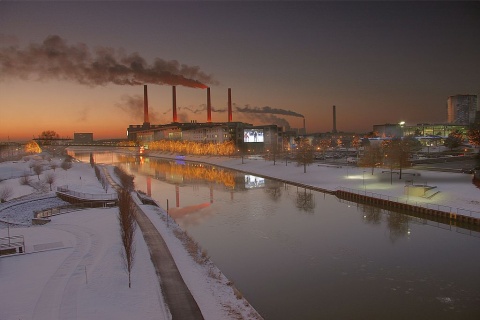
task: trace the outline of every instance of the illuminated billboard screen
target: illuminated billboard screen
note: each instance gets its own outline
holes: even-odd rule
[[[254,142],[264,142],[264,136],[263,129],[244,129],[244,141],[245,143]]]
[[[249,189],[256,188],[261,188],[265,186],[265,179],[260,177],[258,177],[251,175],[245,175],[245,188]]]

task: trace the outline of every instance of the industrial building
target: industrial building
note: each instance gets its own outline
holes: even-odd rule
[[[478,112],[480,111],[478,103],[478,95],[455,95],[448,97],[447,102],[447,121],[449,124],[466,125],[470,125],[474,123]]]
[[[176,101],[176,87],[172,86],[172,123],[166,124],[150,124],[149,117],[147,85],[144,85],[144,123],[140,125],[129,125],[127,132],[128,140],[132,141],[136,141],[148,148],[150,142],[162,140],[172,140],[189,141],[220,144],[227,141],[233,141],[237,151],[248,152],[265,152],[269,150],[281,151],[282,145],[282,128],[275,125],[270,125],[254,126],[251,124],[240,122],[232,122],[233,117],[231,94],[231,88],[228,89],[228,103],[227,122],[211,122],[211,115],[212,110],[211,103],[211,93],[210,88],[207,88],[207,118],[205,123],[201,123],[194,121],[186,123],[182,123],[178,122]]]

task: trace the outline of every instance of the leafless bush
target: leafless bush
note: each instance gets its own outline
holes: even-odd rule
[[[52,184],[56,181],[56,177],[54,173],[50,172],[45,175],[45,182],[49,184],[50,186],[50,191],[52,191]]]
[[[19,180],[21,186],[22,185],[30,185],[30,175],[26,172],[24,172],[22,176],[21,176]]]
[[[38,180],[40,180],[39,175],[43,173],[44,169],[43,171],[43,165],[39,163],[36,163],[33,167],[33,171],[34,171],[38,178]]]
[[[29,162],[29,166],[31,173],[33,168],[36,164],[36,162],[32,160]]]
[[[188,234],[180,229],[174,229],[173,232],[176,237],[182,242],[184,247],[192,258],[193,258],[195,262],[201,265],[205,265],[209,261],[209,257],[206,250],[202,250],[197,242],[192,239]]]
[[[241,292],[234,286],[232,286],[232,288],[237,299],[239,300],[243,298],[243,296]]]
[[[59,166],[57,162],[51,162],[50,167],[55,173],[56,168],[60,167]]]
[[[0,203],[2,203],[6,202],[8,198],[10,198],[13,194],[13,190],[11,187],[7,186],[4,186],[0,188]]]
[[[67,159],[66,159],[60,164],[62,165],[60,165],[62,169],[66,171],[70,169],[72,167],[72,163],[71,161],[67,161]]]
[[[217,270],[212,264],[208,270],[208,276],[213,279],[220,280],[221,278],[221,272],[218,270]]]
[[[120,233],[122,241],[123,247],[120,253],[124,264],[124,268],[128,275],[128,284],[131,289],[131,271],[133,267],[134,263],[135,251],[134,241],[136,226],[134,215],[134,204],[129,191],[123,189],[118,192],[118,199],[119,211],[118,218],[120,225]]]

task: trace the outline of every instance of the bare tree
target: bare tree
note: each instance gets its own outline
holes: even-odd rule
[[[131,272],[134,264],[135,250],[134,241],[136,226],[134,215],[134,206],[133,201],[129,192],[125,189],[121,189],[118,194],[118,201],[119,211],[118,218],[120,225],[120,233],[122,241],[123,247],[120,253],[123,261],[124,268],[128,275],[128,283],[130,289],[131,287]]]
[[[306,173],[306,166],[312,163],[313,163],[314,157],[314,150],[312,146],[306,138],[299,138],[297,143],[298,146],[296,156],[297,166],[302,166],[303,164],[304,169],[304,173]]]
[[[36,175],[37,173],[38,180],[40,180],[39,175],[43,173],[44,169],[43,171],[43,165],[39,164],[41,163],[36,163],[33,167],[33,171],[34,171]]]
[[[10,198],[13,194],[13,190],[11,187],[7,186],[2,186],[4,187],[0,188],[0,203],[2,203],[6,202],[8,198]]]
[[[45,182],[49,184],[50,186],[50,191],[52,191],[52,184],[55,182],[56,178],[55,174],[51,172],[47,173],[46,172],[45,178]]]
[[[374,168],[379,164],[382,162],[382,155],[380,146],[376,145],[370,145],[367,147],[365,147],[364,153],[360,159],[359,163],[359,166],[364,167],[371,167],[371,173],[373,176],[374,172]]]
[[[20,185],[29,185],[30,183],[29,175],[28,172],[24,172],[22,176],[21,176],[19,181],[20,183]]]

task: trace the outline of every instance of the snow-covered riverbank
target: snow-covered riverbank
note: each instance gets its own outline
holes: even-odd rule
[[[2,304],[0,319],[169,319],[170,315],[164,302],[154,269],[149,258],[149,251],[138,228],[136,234],[136,254],[132,277],[132,288],[128,288],[127,276],[123,269],[120,253],[121,243],[117,218],[117,208],[99,208],[73,212],[54,217],[51,222],[43,226],[29,226],[34,210],[39,210],[39,203],[36,199],[50,198],[54,194],[44,188],[36,188],[18,183],[21,177],[30,171],[28,161],[0,163],[0,188],[8,188],[13,191],[7,202],[0,205],[0,220],[8,223],[0,223],[0,237],[24,235],[26,254],[0,257],[1,270],[0,277],[0,300]],[[206,319],[262,319],[235,288],[207,258],[199,264],[186,248],[190,240],[184,236],[178,226],[170,222],[168,228],[165,222],[165,214],[162,209],[150,206],[142,207],[165,239],[180,271]],[[53,187],[67,185],[72,189],[88,193],[105,193],[89,164],[75,162],[72,168],[66,171],[57,168],[54,174],[56,178]],[[30,176],[30,181],[41,187],[46,172],[53,172],[44,161],[45,173]],[[23,205],[13,205],[20,201]]]
[[[471,215],[480,218],[480,189],[472,183],[473,175],[469,174],[420,170],[413,168],[403,170],[403,177],[400,181],[398,174],[390,175],[390,171],[382,168],[375,168],[373,176],[370,168],[363,168],[344,165],[328,165],[315,163],[307,167],[307,172],[303,174],[303,166],[299,167],[292,161],[286,164],[284,159],[275,162],[256,159],[240,158],[197,156],[186,155],[184,160],[203,162],[267,177],[271,177],[332,191],[345,188],[361,193],[372,193],[378,196],[392,197],[401,202],[435,205],[451,208],[452,212],[459,212],[465,215]],[[411,184],[432,186],[437,194],[431,198],[411,196],[405,195],[405,188],[407,181]],[[166,153],[157,153],[151,152],[150,157],[174,158],[176,156]]]

